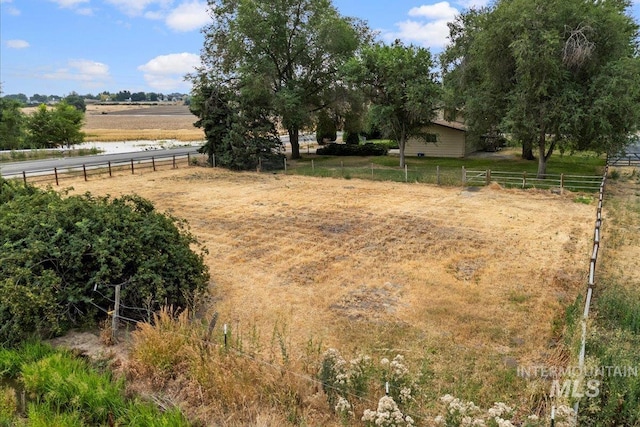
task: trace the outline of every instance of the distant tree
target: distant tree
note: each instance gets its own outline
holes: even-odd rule
[[[450,44],[442,56],[444,82],[449,106],[462,110],[472,133],[477,135],[507,132],[523,143],[523,157],[531,158],[535,147],[538,157],[538,177],[545,177],[548,158],[556,151],[593,150],[599,152],[615,152],[621,150],[640,126],[640,60],[637,55],[637,38],[638,26],[626,12],[631,3],[625,0],[590,2],[578,0],[499,0],[489,8],[467,11],[450,24]]]
[[[84,113],[78,110],[74,107],[63,102],[57,104],[51,111],[43,103],[38,107],[37,111],[30,116],[27,121],[27,139],[30,144],[35,147],[49,148],[80,143],[84,141],[84,134],[81,130],[84,120]]]
[[[84,112],[82,113],[86,112],[86,105],[84,97],[81,96],[74,92],[72,92],[72,93],[64,98],[65,103],[74,107],[78,110]]]
[[[330,105],[333,101],[330,97],[333,88],[340,84],[340,68],[370,35],[364,24],[341,16],[329,0],[267,0],[258,2],[253,0],[213,0],[209,2],[213,23],[204,29],[205,42],[201,57],[203,66],[199,73],[219,77],[227,81],[238,80],[237,87],[244,87],[243,92],[256,91],[268,95],[268,102],[264,102],[265,115],[277,118],[280,124],[287,130],[292,148],[292,158],[300,158],[299,135],[301,129],[312,126],[317,112]]]
[[[40,104],[47,104],[49,100],[49,97],[46,95],[35,94],[30,98],[30,102]]]
[[[28,104],[29,99],[28,98],[25,94],[19,93],[20,94],[15,94],[5,95],[4,98],[17,101],[24,105]]]
[[[158,100],[158,94],[156,93],[150,92],[152,93],[147,93],[147,99],[152,102],[157,102]]]
[[[115,101],[120,102],[125,102],[131,100],[131,93],[128,91],[119,91],[115,96]]]
[[[143,92],[139,92],[131,94],[131,100],[134,102],[143,102],[147,100],[147,97],[145,93]]]
[[[351,80],[360,83],[372,102],[369,111],[369,121],[375,126],[379,127],[386,136],[397,142],[400,150],[400,166],[404,168],[405,162],[404,152],[407,140],[412,137],[425,138],[425,128],[435,116],[440,102],[440,88],[432,71],[434,62],[428,49],[412,46],[405,46],[397,41],[391,45],[376,45],[363,50],[359,58],[353,60],[348,66]]]
[[[11,150],[21,148],[23,144],[24,138],[26,118],[25,114],[21,110],[22,104],[14,99],[0,98],[0,150]]]

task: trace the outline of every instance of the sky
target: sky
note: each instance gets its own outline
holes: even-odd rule
[[[0,0],[0,89],[3,95],[22,93],[31,96],[35,94],[65,96],[73,92],[80,94],[97,94],[104,91],[114,93],[125,90],[132,92],[185,93],[190,92],[190,85],[183,77],[200,64],[199,54],[205,40],[200,28],[211,22],[206,0]],[[342,15],[362,18],[386,41],[400,40],[429,48],[437,54],[446,45],[448,32],[446,23],[466,8],[486,5],[490,0],[333,0],[334,4]],[[640,16],[640,0],[636,0],[631,11],[637,21]]]

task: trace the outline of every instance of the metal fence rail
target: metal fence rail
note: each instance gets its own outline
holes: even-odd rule
[[[60,168],[52,168],[18,172],[16,173],[2,174],[2,178],[21,178],[25,183],[35,183],[54,182],[58,186],[62,180],[82,176],[86,182],[91,176],[102,176],[106,175],[111,176],[118,173],[129,172],[134,175],[136,171],[147,170],[155,171],[161,169],[175,169],[181,166],[189,166],[191,163],[191,153],[177,155],[173,154],[157,155],[132,159],[112,161],[94,161],[83,163],[82,165]]]
[[[611,156],[607,158],[607,164],[610,166],[640,166],[640,153],[627,153],[627,154],[616,156]]]
[[[462,172],[465,185],[488,185],[492,182],[496,182],[504,187],[511,188],[523,188],[558,189],[562,191],[566,189],[572,191],[588,191],[593,192],[598,191],[602,178],[601,176],[590,176],[559,174],[547,174],[545,178],[538,178],[525,172],[520,173],[486,170],[466,170]]]

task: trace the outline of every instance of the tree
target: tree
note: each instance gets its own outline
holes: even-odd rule
[[[86,105],[84,97],[81,96],[74,92],[71,93],[71,94],[64,98],[64,102],[74,107],[78,110],[84,112],[82,113],[86,112]]]
[[[204,129],[207,142],[199,151],[208,155],[209,164],[237,170],[254,170],[261,165],[267,169],[272,162],[272,167],[279,168],[284,166],[284,157],[281,153],[282,145],[273,122],[264,114],[269,109],[264,107],[268,97],[266,93],[257,91],[253,88],[228,86],[218,81],[211,81],[203,77],[194,87],[193,93],[189,105],[190,111],[200,119],[193,125]]]
[[[119,198],[95,197],[89,194],[65,197],[51,190],[45,190],[0,178],[0,289],[0,344],[19,341],[35,332],[43,336],[54,335],[71,327],[92,324],[105,318],[105,311],[113,307],[114,285],[122,283],[122,316],[141,320],[165,304],[185,308],[193,303],[194,296],[206,290],[209,274],[203,259],[205,250],[188,230],[184,221],[156,211],[150,201],[136,196],[123,196]]]
[[[472,134],[480,135],[497,131],[506,132],[523,143],[523,156],[529,157],[529,147],[535,147],[538,155],[538,177],[544,177],[548,160],[554,151],[593,150],[599,152],[616,152],[623,148],[640,123],[640,61],[636,55],[638,25],[624,12],[631,4],[626,0],[587,2],[579,0],[500,0],[490,8],[465,12],[450,27],[450,43],[442,57],[444,81],[450,105],[463,110]]]
[[[213,21],[204,31],[205,41],[201,57],[203,66],[199,73],[219,76],[228,82],[235,81],[237,86],[269,95],[264,107],[270,117],[277,118],[280,125],[287,130],[292,148],[292,158],[300,158],[298,137],[301,129],[312,126],[316,113],[331,104],[330,90],[340,83],[340,67],[356,50],[369,34],[365,25],[352,19],[342,17],[329,0],[219,0],[210,2]]]
[[[143,102],[147,100],[147,95],[144,93],[146,92],[138,92],[136,93],[132,93],[131,96],[131,101],[136,102]]]
[[[353,61],[348,67],[352,80],[363,85],[371,101],[369,112],[369,119],[371,124],[380,128],[384,134],[397,142],[400,150],[400,166],[404,168],[405,162],[404,152],[407,140],[412,137],[419,138],[426,138],[425,128],[435,116],[440,103],[440,88],[432,71],[434,64],[429,50],[413,46],[404,46],[397,40],[393,45],[376,45],[364,50],[360,58]]]
[[[0,150],[11,150],[21,148],[23,143],[24,137],[26,117],[22,112],[20,102],[10,99],[4,98],[0,98]]]
[[[322,110],[324,111],[320,111],[317,117],[316,132],[316,140],[319,144],[323,144],[327,141],[331,142],[337,140],[337,134],[336,119],[330,116],[326,110]]]
[[[17,94],[13,94],[5,95],[4,98],[5,98],[17,101],[21,103],[22,105],[26,105],[28,102],[28,97],[24,94],[21,93]]]
[[[60,102],[50,111],[43,103],[38,107],[37,111],[30,116],[27,121],[27,138],[31,145],[35,147],[42,147],[46,148],[81,143],[84,139],[84,134],[81,130],[84,120],[84,113],[69,105],[64,102]]]

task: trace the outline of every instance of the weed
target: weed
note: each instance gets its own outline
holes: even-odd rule
[[[593,197],[581,195],[582,196],[578,196],[573,199],[574,203],[580,203],[589,205],[590,204],[594,201]]]

